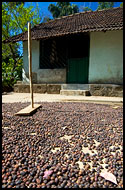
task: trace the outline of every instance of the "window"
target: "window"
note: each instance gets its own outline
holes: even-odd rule
[[[65,68],[66,66],[66,49],[64,41],[61,39],[60,39],[56,38],[58,39],[53,39],[41,40],[40,43],[40,69],[56,69]]]
[[[58,37],[51,39],[41,40],[40,43],[40,69],[57,69],[66,68],[68,63],[68,59],[75,58],[81,58],[88,57],[89,55],[89,35],[87,34],[83,34],[75,34],[69,35],[62,37]]]

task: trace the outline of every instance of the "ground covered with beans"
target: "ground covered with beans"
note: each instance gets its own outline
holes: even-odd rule
[[[2,106],[2,188],[60,188],[123,188],[123,109],[121,106],[117,106],[102,104],[70,102],[50,103],[44,102],[39,104],[43,106],[38,109],[36,113],[31,116],[17,116],[13,115],[30,104],[28,103],[3,103]],[[100,176],[100,173],[105,171],[110,172],[116,177],[117,185],[110,181]],[[45,176],[46,171],[50,172],[48,176]]]

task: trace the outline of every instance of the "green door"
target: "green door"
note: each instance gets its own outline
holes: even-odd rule
[[[80,58],[68,59],[68,63],[67,78],[67,83],[76,83],[87,84],[88,82],[88,70],[89,62],[88,57],[84,57],[86,58]]]

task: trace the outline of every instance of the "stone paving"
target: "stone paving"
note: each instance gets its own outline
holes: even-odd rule
[[[108,103],[117,103],[122,104],[123,102],[123,98],[121,97],[111,97],[95,96],[69,96],[57,94],[44,94],[34,93],[34,102],[57,102],[76,101],[87,102]],[[29,102],[31,101],[30,97],[30,93],[18,93],[10,92],[12,93],[7,93],[2,95],[2,102],[5,103],[22,102]]]

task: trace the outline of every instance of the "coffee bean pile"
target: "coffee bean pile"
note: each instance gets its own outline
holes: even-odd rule
[[[17,116],[13,115],[30,104],[28,103],[3,103],[2,106],[2,188],[79,188],[123,188],[123,111],[123,107],[103,104],[65,102],[56,103],[41,102],[42,107],[38,109],[36,113],[31,116]],[[112,173],[116,177],[117,185],[101,177],[100,174],[104,169],[107,171]],[[47,170],[52,172],[47,178],[43,177]]]

